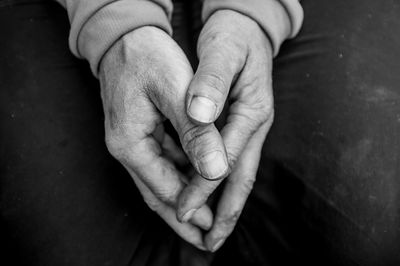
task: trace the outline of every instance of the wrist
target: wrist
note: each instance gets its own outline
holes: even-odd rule
[[[225,10],[219,10],[213,13],[208,19],[199,38],[199,57],[202,52],[203,48],[212,45],[213,42],[218,43],[220,47],[224,46],[224,49],[235,51],[241,51],[247,54],[253,51],[266,51],[267,54],[272,56],[272,45],[266,33],[254,19],[237,11],[224,9]]]
[[[138,1],[121,0],[117,1],[111,1],[108,5],[100,6],[94,4],[87,10],[83,8],[78,8],[79,13],[75,13],[71,23],[70,45],[71,49],[76,56],[86,58],[89,62],[93,73],[96,77],[98,71],[99,63],[107,51],[124,35],[132,31],[141,27],[150,25],[161,29],[170,34],[172,31],[169,21],[168,14],[168,8],[164,8],[153,1]],[[75,5],[75,3],[88,2],[92,3],[98,1],[77,1],[73,0],[71,5]],[[106,0],[103,0],[98,3],[100,4]]]
[[[208,21],[213,14],[220,10],[233,10],[239,13],[247,16],[257,22],[268,37],[272,46],[274,55],[278,54],[280,46],[286,39],[294,37],[298,32],[302,23],[303,17],[303,11],[298,0],[282,0],[278,1],[274,0],[250,0],[246,1],[238,0],[205,0],[202,13],[203,21]]]
[[[171,38],[167,33],[157,27],[151,26],[143,26],[125,34],[114,43],[105,53],[99,64],[99,74],[102,75],[105,71],[111,67],[124,66],[139,63],[141,58],[145,58],[151,55],[155,55],[157,51],[162,47],[162,43]]]

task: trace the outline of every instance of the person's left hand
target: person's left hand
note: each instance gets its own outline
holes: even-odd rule
[[[213,218],[211,210],[205,205],[198,209],[187,223],[179,223],[176,216],[177,199],[186,182],[187,176],[178,168],[189,163],[186,158],[184,152],[196,170],[209,178],[219,178],[229,170],[223,141],[217,129],[212,125],[200,127],[191,122],[185,111],[185,99],[187,90],[193,75],[193,71],[184,53],[168,34],[156,27],[144,26],[125,34],[108,50],[101,61],[99,74],[105,118],[105,136],[107,147],[112,155],[123,165],[130,174],[148,206],[154,211],[179,235],[188,242],[200,249],[204,249],[202,229],[207,230],[211,227]],[[179,136],[183,150],[181,150],[168,133],[164,131],[164,122],[168,118]]]
[[[230,167],[232,171],[226,182],[223,193],[219,201],[213,226],[205,237],[205,243],[207,248],[212,251],[217,250],[231,233],[240,215],[254,182],[259,163],[262,146],[273,120],[273,99],[271,75],[273,58],[271,45],[266,35],[257,23],[248,17],[234,11],[222,10],[215,13],[209,18],[200,35],[198,45],[199,66],[190,84],[186,99],[187,113],[195,124],[204,125],[213,123],[220,115],[228,98],[230,103],[228,118],[221,132],[227,152]],[[222,181],[208,181],[200,175],[196,175],[182,192],[179,199],[177,216],[180,221],[187,221],[196,210],[203,206],[210,195]]]

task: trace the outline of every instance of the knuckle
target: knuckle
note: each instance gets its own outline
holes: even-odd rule
[[[188,122],[184,127],[185,129],[182,134],[181,139],[182,144],[183,142],[183,147],[184,149],[187,153],[192,152],[192,148],[195,147],[196,147],[196,143],[198,140],[198,135],[196,134],[197,130],[196,131],[196,126],[192,125],[188,125]]]
[[[249,125],[251,129],[257,129],[263,125],[263,124],[268,123],[273,120],[274,114],[274,109],[273,100],[269,97],[263,96],[265,97],[260,97],[251,103],[245,103],[243,108],[244,112],[240,115],[242,115]]]
[[[219,219],[218,224],[220,225],[227,230],[226,234],[229,234],[233,229],[239,219],[241,214],[241,210],[235,210],[234,212],[225,214]]]
[[[243,113],[247,114],[249,119],[254,120],[259,125],[264,123],[268,121],[273,118],[274,110],[274,103],[272,91],[268,89],[272,86],[269,86],[263,75],[251,75],[247,73],[247,76],[245,76],[243,83],[239,90],[235,91],[235,94],[237,98],[237,109],[243,110]]]
[[[193,125],[187,125],[185,131],[184,129],[181,139],[182,144],[183,142],[183,147],[185,151],[188,155],[197,156],[198,156],[201,151],[201,147],[205,147],[209,144],[207,139],[205,136],[210,133],[210,129],[207,127],[200,127]]]
[[[155,194],[156,197],[160,199],[165,203],[172,206],[176,205],[178,195],[181,190],[181,187],[177,184],[170,188],[164,190],[160,190],[156,193]]]
[[[270,120],[273,115],[274,111],[274,109],[272,97],[268,97],[268,95],[262,95],[255,100],[253,104],[249,106],[249,107],[253,109],[253,115],[256,120],[258,120],[259,124],[260,125],[265,123]]]
[[[229,52],[241,51],[245,51],[247,48],[247,42],[240,38],[239,38],[231,32],[222,30],[215,30],[208,32],[208,34],[203,34],[200,36],[200,40],[199,44],[204,44],[199,46],[199,52],[206,52],[209,50],[221,50],[221,47],[224,47],[224,51],[229,55]]]
[[[262,123],[265,123],[272,119],[273,119],[274,115],[274,109],[273,102],[270,100],[265,100],[261,107],[260,107],[262,115],[262,120],[261,118]]]
[[[118,159],[122,159],[124,156],[125,152],[123,146],[122,144],[121,146],[121,141],[116,137],[113,135],[106,135],[105,141],[107,149],[114,158]]]
[[[205,86],[214,89],[214,91],[210,92],[215,96],[220,97],[225,96],[229,88],[227,87],[228,85],[227,83],[220,74],[216,73],[208,73],[201,76],[200,77],[202,81]]]
[[[198,51],[200,55],[208,49],[212,49],[220,47],[221,43],[226,43],[230,41],[231,39],[231,34],[228,32],[214,29],[209,31],[204,31],[204,33],[199,36],[198,47]]]
[[[238,210],[234,212],[233,213],[230,217],[229,222],[234,225],[235,224],[236,224],[240,217],[241,212],[242,211]]]
[[[245,200],[251,192],[254,186],[256,179],[254,175],[255,174],[247,173],[249,174],[243,173],[242,176],[245,176],[244,179],[236,180],[234,181],[231,179],[228,180],[231,186],[235,186],[236,188],[236,192],[240,198]]]
[[[134,158],[135,145],[138,144],[132,141],[130,141],[123,133],[122,135],[113,133],[106,133],[105,142],[107,148],[110,154],[116,159],[120,161],[125,161],[129,159],[133,156]]]
[[[254,186],[255,180],[255,178],[250,177],[246,177],[242,182],[242,186],[240,186],[241,189],[241,193],[244,195],[248,195],[252,190]]]
[[[231,148],[227,150],[228,163],[230,171],[236,166],[239,155],[241,151],[239,148],[240,147],[229,147]]]
[[[153,211],[158,213],[160,209],[161,205],[160,202],[154,199],[151,199],[144,197],[144,200],[148,207]]]
[[[239,112],[235,113],[234,115],[236,119],[240,125],[237,130],[238,138],[243,139],[247,139],[251,136],[261,127],[264,122],[264,118],[260,115],[258,110],[253,110],[252,106],[251,108],[245,109],[243,109]],[[237,151],[233,150],[230,155],[239,154],[240,154],[240,150]],[[231,146],[230,149],[233,149]]]

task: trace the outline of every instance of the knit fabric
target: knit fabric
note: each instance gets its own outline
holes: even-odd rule
[[[69,43],[72,53],[78,57],[88,59],[93,73],[97,77],[99,63],[106,52],[117,40],[125,34],[137,28],[144,26],[156,26],[172,35],[172,29],[170,23],[173,7],[170,0],[58,0],[67,10],[71,25]],[[298,0],[204,0],[202,16],[204,23],[215,11],[226,9],[237,11],[255,20],[267,34],[271,42],[274,54],[277,55],[282,42],[295,36],[300,29],[303,19],[303,10]]]
[[[223,9],[229,9],[234,10],[250,17],[256,21],[261,26],[268,36],[271,42],[274,54],[276,56],[283,41],[296,35],[300,29],[303,18],[303,11],[298,0],[249,0],[245,1],[241,0],[205,0],[202,16],[204,22],[216,11]]]

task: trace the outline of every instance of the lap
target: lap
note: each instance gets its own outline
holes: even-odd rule
[[[274,64],[275,122],[263,150],[263,157],[254,191],[234,232],[216,257],[215,263],[231,261],[248,265],[263,265],[272,262],[283,265],[289,259],[302,259],[315,264],[327,265],[327,258],[333,264],[353,263],[366,265],[393,264],[399,261],[397,248],[400,242],[398,193],[400,189],[398,160],[399,156],[400,110],[398,91],[400,72],[400,40],[396,33],[400,27],[399,6],[392,1],[316,1],[304,0],[305,24],[298,38],[286,43]],[[1,53],[0,80],[0,127],[1,221],[12,255],[23,254],[21,265],[94,265],[108,262],[112,265],[147,263],[157,265],[157,259],[173,263],[182,243],[159,218],[147,209],[129,176],[117,162],[110,157],[104,145],[103,116],[97,81],[92,77],[86,64],[73,58],[67,47],[68,22],[64,11],[55,4],[47,2],[40,5],[24,5],[15,10],[0,8]]]
[[[48,1],[32,1],[23,5],[0,7],[0,126],[0,136],[1,240],[8,248],[2,257],[8,256],[15,265],[159,265],[171,260],[177,252],[180,241],[164,223],[147,208],[128,174],[109,154],[104,143],[103,115],[98,82],[92,76],[86,62],[75,59],[69,52],[67,39],[69,28],[66,12],[58,4]]]
[[[302,2],[305,13],[305,21],[301,32],[297,38],[285,44],[274,64],[274,88],[276,112],[275,121],[265,145],[257,183],[253,195],[253,201],[264,203],[277,212],[264,213],[278,219],[282,235],[288,245],[308,260],[331,260],[331,264],[395,265],[399,264],[400,224],[400,205],[399,201],[400,183],[400,144],[399,140],[400,132],[400,87],[400,38],[397,33],[400,28],[400,6],[393,1],[306,1]]]

